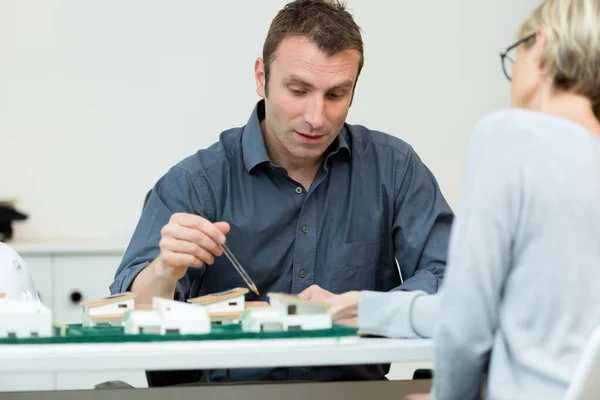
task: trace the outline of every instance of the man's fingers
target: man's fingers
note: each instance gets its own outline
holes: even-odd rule
[[[317,285],[312,285],[306,289],[296,296],[303,300],[310,300],[321,301],[333,295],[332,293],[324,289]]]
[[[179,225],[173,224],[168,224],[162,229],[161,233],[162,237],[171,237],[176,239],[190,242],[194,243],[198,243],[204,235],[200,230]]]
[[[223,235],[226,235],[230,230],[230,225],[226,222],[217,222],[213,224]]]
[[[176,253],[187,254],[193,256],[200,261],[210,265],[214,264],[214,258],[213,254],[209,251],[203,248],[195,243],[179,240],[172,238],[168,237],[164,237],[160,242],[161,251],[166,252],[171,252]]]
[[[205,264],[210,265],[214,263],[215,257],[222,255],[223,251],[221,244],[225,243],[225,234],[229,233],[230,225],[224,222],[214,224],[202,217],[193,214],[181,213],[176,213],[171,216],[169,223],[162,228],[161,233],[161,238],[160,245],[162,261],[167,265],[173,268],[184,268],[190,266],[199,267]]]
[[[184,226],[190,228],[196,229],[202,232],[216,242],[220,244],[225,243],[225,235],[212,223],[204,218],[196,215],[190,214],[180,213],[176,213],[171,216],[170,222]]]
[[[205,220],[205,222],[200,229],[202,232],[216,243],[219,244],[224,244],[226,240],[225,235],[213,224]]]
[[[219,256],[223,254],[223,252],[222,247],[211,238],[206,235],[203,234],[198,242],[198,244],[202,250],[203,249],[211,253],[216,256]]]
[[[206,222],[211,223],[204,218],[194,214],[184,213],[173,213],[169,221],[174,223],[192,228],[200,229]]]
[[[195,267],[200,267],[204,263],[193,255],[182,253],[178,253],[170,251],[167,251],[163,253],[162,252],[161,257],[164,263],[171,266],[176,267],[188,266]]]
[[[170,223],[164,227],[161,233],[163,238],[172,238],[176,240],[184,241],[199,245],[201,248],[206,250],[216,256],[222,255],[223,251],[220,245],[214,241],[211,237],[207,235],[201,230],[184,226],[178,225],[175,223]],[[195,251],[188,248],[183,249],[179,247],[172,250],[179,252],[186,252],[191,254]]]
[[[159,247],[164,251],[171,251],[177,253],[191,254],[192,255],[199,249],[198,245],[192,242],[184,240],[179,240],[172,237],[165,236],[161,239],[159,243]]]
[[[324,289],[318,285],[314,284],[313,284],[306,290],[310,289],[313,294],[316,295],[321,295],[321,297],[326,297],[331,296],[334,294],[328,291],[329,290]]]
[[[297,296],[299,299],[304,300],[311,300],[314,290],[313,286],[311,286],[303,291],[299,294]]]
[[[207,264],[211,266],[214,262],[214,255],[212,254],[208,251],[200,247],[199,246],[194,254],[194,255],[197,259],[201,260]]]
[[[304,291],[297,295],[297,298],[303,300],[311,300],[311,298],[310,293],[306,293]]]

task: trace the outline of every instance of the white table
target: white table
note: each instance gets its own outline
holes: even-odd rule
[[[113,370],[141,370],[211,369],[259,367],[280,367],[391,363],[431,363],[433,356],[431,340],[408,340],[346,337],[339,338],[276,339],[181,342],[68,344],[44,345],[0,345],[0,374],[19,373],[115,371]]]
[[[405,340],[362,338],[343,338],[282,339],[180,342],[69,344],[45,345],[0,345],[0,391],[92,389],[96,384],[109,380],[122,380],[136,387],[148,387],[143,370],[208,369],[320,365],[335,365],[375,363],[392,363],[388,379],[410,379],[415,369],[432,367],[433,354],[431,340]]]

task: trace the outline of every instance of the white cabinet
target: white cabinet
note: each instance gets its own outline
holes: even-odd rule
[[[101,298],[110,295],[109,286],[112,282],[122,257],[121,255],[105,254],[93,254],[89,255],[54,255],[54,295],[53,299],[54,321],[63,324],[81,323],[81,309],[80,302]]]

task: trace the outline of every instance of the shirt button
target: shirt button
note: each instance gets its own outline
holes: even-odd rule
[[[297,187],[295,190],[295,191],[297,194],[301,194],[303,191],[304,190],[300,187]]]
[[[302,231],[305,235],[306,234],[309,232],[309,229],[306,225],[302,227]]]
[[[299,275],[301,278],[305,278],[307,274],[307,273],[305,270],[301,270],[299,273]]]

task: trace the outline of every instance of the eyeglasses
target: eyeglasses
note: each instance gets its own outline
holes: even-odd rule
[[[511,81],[512,73],[512,68],[516,58],[516,49],[522,44],[532,39],[537,35],[534,33],[518,41],[506,49],[506,51],[500,54],[502,65],[503,71],[508,80]]]

